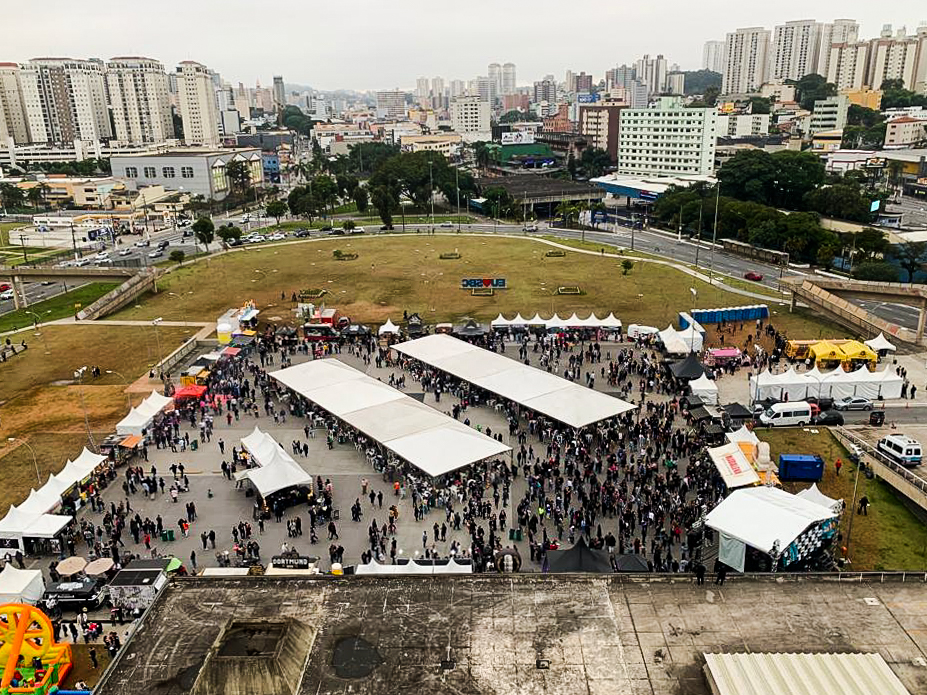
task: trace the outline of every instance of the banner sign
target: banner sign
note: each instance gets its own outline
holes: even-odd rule
[[[273,556],[271,562],[272,566],[276,568],[295,569],[309,569],[314,559],[307,556]]]
[[[505,145],[528,144],[534,144],[535,140],[535,136],[533,132],[527,131],[512,131],[510,132],[505,132],[501,134],[501,144]]]
[[[499,289],[507,289],[506,278],[465,278],[461,280],[461,288],[464,289],[488,288]]]

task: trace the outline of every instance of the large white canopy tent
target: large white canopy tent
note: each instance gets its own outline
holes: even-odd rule
[[[414,560],[401,564],[382,564],[374,560],[365,564],[358,564],[355,569],[355,575],[391,575],[424,574],[430,575],[445,574],[472,574],[473,568],[471,564],[461,564],[452,559],[444,563],[434,563],[426,561],[420,564]]]
[[[607,317],[600,319],[593,313],[584,319],[580,319],[576,313],[566,319],[562,319],[558,314],[554,314],[550,319],[542,319],[537,313],[533,319],[524,319],[519,312],[513,319],[507,319],[500,313],[490,324],[492,328],[511,327],[526,327],[530,325],[536,326],[540,325],[546,328],[597,328],[613,330],[622,328],[622,322],[611,313]]]
[[[256,425],[253,432],[240,440],[243,446],[251,455],[258,467],[243,470],[236,473],[236,480],[249,479],[263,498],[286,488],[311,485],[313,479],[276,441],[271,435],[263,432]]]
[[[780,552],[784,551],[811,525],[838,516],[832,509],[774,487],[759,486],[736,490],[721,502],[707,515],[706,524],[721,534],[721,541],[722,559],[728,565],[743,572],[744,545],[768,554],[777,542]],[[731,558],[735,554],[740,556],[739,565]]]
[[[791,368],[786,372],[778,374],[771,373],[767,370],[750,378],[750,396],[755,401],[770,398],[781,400],[797,401],[812,397],[838,399],[849,396],[861,396],[872,399],[881,398],[887,400],[900,398],[903,379],[890,368],[872,372],[863,366],[852,372],[846,372],[840,367],[828,372],[821,372],[816,368],[800,373]]]
[[[687,382],[693,396],[698,396],[705,404],[718,405],[718,387],[715,381],[708,378],[706,374],[702,374],[700,378]]]
[[[0,538],[16,542],[16,547],[22,551],[26,550],[24,538],[51,539],[58,535],[72,520],[72,516],[28,512],[12,506],[0,522]]]
[[[579,428],[626,412],[637,407],[625,401],[582,386],[445,334],[437,334],[406,342],[393,346],[398,352],[532,410],[575,428]]]
[[[120,421],[116,427],[117,434],[126,435],[141,435],[143,431],[149,427],[157,414],[169,404],[173,403],[173,399],[152,391],[149,397],[137,406],[131,409],[127,416]]]
[[[466,466],[511,451],[509,447],[413,399],[399,391],[335,359],[311,361],[271,373],[276,380],[379,443],[399,457],[407,461],[432,477],[440,476]]]
[[[12,563],[7,563],[0,575],[0,603],[23,603],[34,605],[42,599],[45,589],[45,584],[42,571],[38,569],[30,569],[22,570],[14,567]]]

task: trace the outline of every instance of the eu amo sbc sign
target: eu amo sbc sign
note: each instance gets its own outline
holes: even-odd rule
[[[506,278],[465,278],[461,280],[461,288],[468,290],[485,288],[500,289],[507,289]]]

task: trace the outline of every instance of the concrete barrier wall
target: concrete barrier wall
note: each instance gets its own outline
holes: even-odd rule
[[[156,288],[157,271],[150,271],[135,275],[110,292],[106,294],[87,307],[78,312],[77,316],[78,320],[93,320],[112,313],[130,302],[143,293]]]

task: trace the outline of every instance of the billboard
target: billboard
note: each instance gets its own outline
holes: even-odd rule
[[[526,144],[535,144],[535,136],[534,132],[526,131],[514,131],[512,132],[505,132],[501,134],[501,144],[505,145]]]
[[[490,287],[496,289],[507,289],[506,278],[463,278],[461,281],[461,288],[464,289],[489,288]]]
[[[583,93],[577,95],[577,102],[583,104],[589,104],[597,102],[600,96],[596,93]]]

